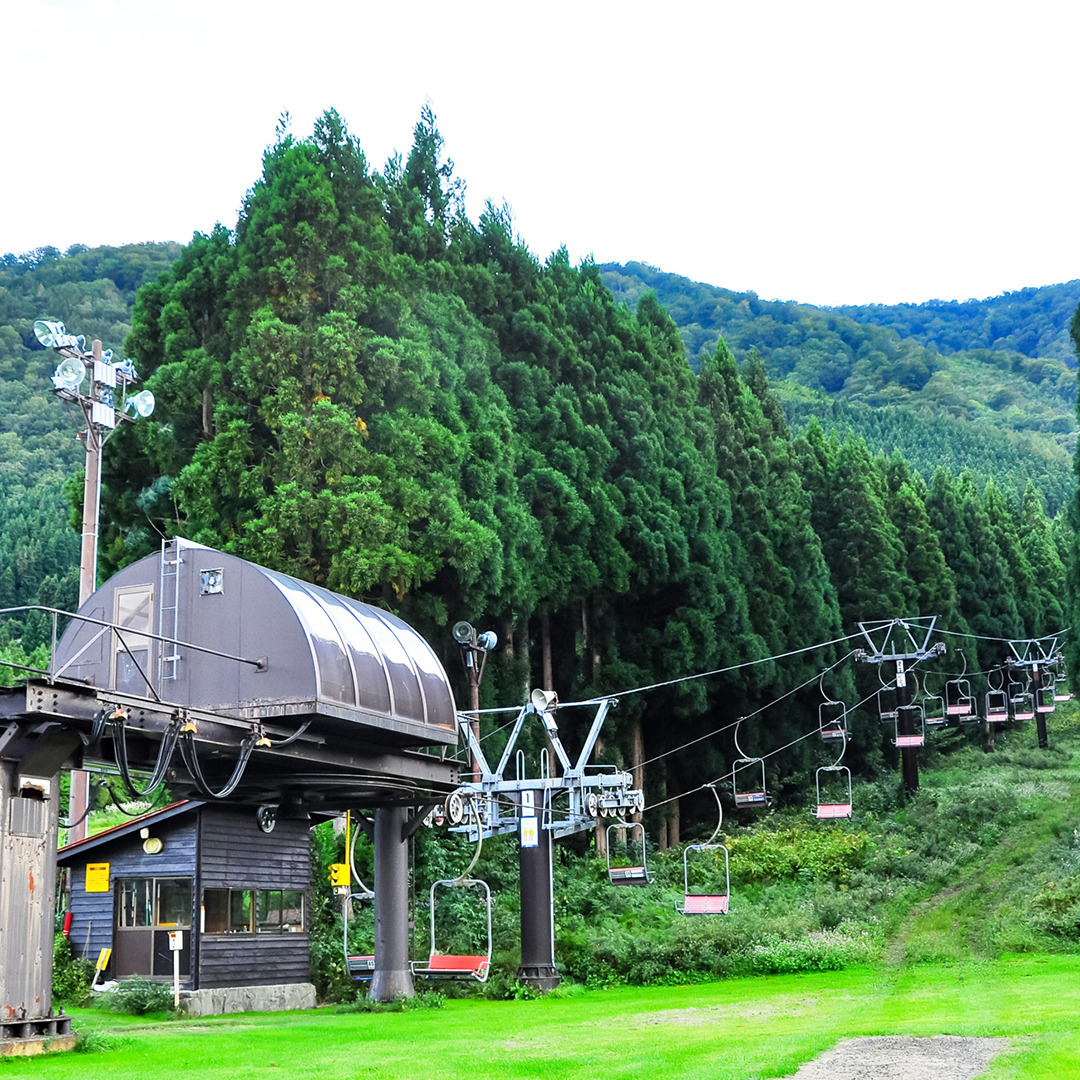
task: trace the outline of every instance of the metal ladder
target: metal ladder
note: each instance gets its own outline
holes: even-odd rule
[[[164,639],[161,643],[161,678],[163,682],[176,680],[178,676],[178,663],[181,659],[176,643],[178,635],[180,575],[183,561],[182,552],[182,542],[180,538],[163,540],[160,569],[159,635]]]

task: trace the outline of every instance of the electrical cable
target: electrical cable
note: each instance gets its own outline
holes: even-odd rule
[[[222,789],[216,792],[206,782],[199,763],[195,742],[191,731],[183,731],[180,736],[179,745],[185,765],[200,792],[206,797],[218,800],[227,798],[239,785],[259,735],[253,733],[242,741],[238,758],[232,774]]]

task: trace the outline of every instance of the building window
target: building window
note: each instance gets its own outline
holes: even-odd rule
[[[192,878],[137,878],[133,879],[123,879],[117,882],[117,926],[122,929],[153,927],[186,928],[191,927]]]
[[[282,889],[217,889],[209,888],[204,890],[203,911],[203,930],[207,933],[266,933],[303,932],[305,928],[304,890]]]
[[[252,917],[253,913],[253,889],[205,889],[204,894],[204,913],[203,930],[207,933],[250,933],[253,929]]]
[[[258,890],[258,932],[263,933],[294,932],[302,932],[304,928],[303,892],[299,890]]]

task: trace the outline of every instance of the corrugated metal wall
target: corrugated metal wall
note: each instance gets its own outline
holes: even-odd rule
[[[0,957],[0,1017],[35,1019],[51,1015],[52,949],[55,917],[56,851],[58,819],[59,775],[48,778],[19,776],[14,762],[0,761]]]

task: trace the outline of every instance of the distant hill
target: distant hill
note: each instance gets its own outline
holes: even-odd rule
[[[638,263],[601,265],[601,276],[616,298],[632,307],[651,291],[676,322],[693,365],[723,337],[740,360],[753,348],[761,352],[790,422],[799,429],[815,415],[828,427],[861,434],[872,448],[888,454],[898,449],[927,480],[939,464],[955,472],[969,467],[982,484],[992,477],[1004,488],[1018,494],[1030,477],[1040,488],[1052,513],[1065,504],[1073,491],[1072,458],[1076,448],[1076,362],[1067,325],[1080,302],[1080,280],[966,303],[829,308],[773,301],[697,282]]]
[[[70,508],[63,498],[63,483],[74,480],[84,468],[84,448],[75,436],[82,417],[69,411],[50,391],[56,356],[39,345],[33,331],[33,321],[40,318],[62,319],[71,331],[102,342],[122,354],[137,290],[170,266],[182,249],[175,242],[92,248],[74,246],[66,254],[49,247],[21,255],[0,255],[0,558],[0,607],[39,602],[72,608],[77,594],[80,535],[69,527]]]

